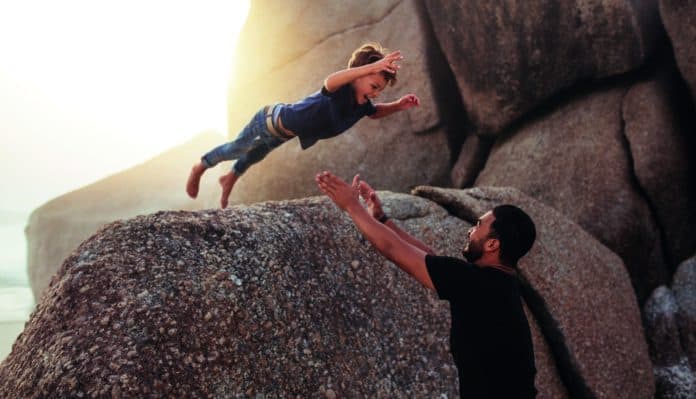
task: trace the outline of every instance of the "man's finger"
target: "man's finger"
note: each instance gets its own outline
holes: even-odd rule
[[[354,190],[359,189],[360,182],[360,178],[359,174],[356,174],[353,179],[352,184],[353,185],[351,185]]]

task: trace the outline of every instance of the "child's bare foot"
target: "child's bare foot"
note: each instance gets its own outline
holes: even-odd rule
[[[187,181],[186,187],[186,191],[188,195],[192,198],[196,198],[199,190],[199,185],[202,174],[206,171],[206,167],[200,162],[192,166],[190,174]]]
[[[232,170],[228,174],[224,175],[219,178],[219,182],[222,187],[222,192],[220,204],[223,209],[228,206],[228,198],[233,187],[238,178],[238,177]]]

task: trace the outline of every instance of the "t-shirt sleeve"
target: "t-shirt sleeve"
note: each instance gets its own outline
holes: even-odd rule
[[[443,256],[427,255],[425,260],[427,270],[440,299],[445,300],[450,300],[455,297],[457,297],[462,290],[469,290],[469,284],[475,284],[475,279],[472,266],[461,259]]]
[[[452,285],[447,281],[452,279],[450,274],[452,270],[451,263],[446,257],[430,255],[426,255],[425,261],[428,272],[435,289],[440,299],[447,300],[452,297]]]
[[[322,85],[321,92],[321,94],[327,97],[335,98],[336,97],[342,95],[341,92],[345,90],[345,88],[349,85],[344,85],[340,87],[333,92],[329,92],[325,85]]]

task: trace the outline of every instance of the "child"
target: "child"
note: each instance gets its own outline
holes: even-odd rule
[[[363,117],[379,118],[419,105],[419,98],[413,94],[408,94],[393,102],[373,104],[371,100],[377,97],[388,84],[393,85],[396,81],[396,72],[400,67],[396,62],[403,58],[398,50],[385,55],[386,49],[375,43],[367,43],[353,52],[347,68],[330,74],[325,80],[322,89],[293,104],[277,104],[266,106],[259,110],[234,141],[222,145],[205,154],[198,163],[193,166],[187,181],[186,190],[190,197],[195,198],[198,193],[200,179],[205,170],[225,160],[238,159],[231,171],[218,179],[222,188],[221,207],[226,209],[229,195],[236,181],[251,165],[260,161],[273,149],[290,139],[298,136],[302,150],[308,148],[319,140],[333,137],[344,132]]]

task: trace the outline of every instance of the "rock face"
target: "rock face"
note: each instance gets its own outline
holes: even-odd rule
[[[527,123],[515,132],[497,141],[488,158],[486,165],[476,181],[475,186],[512,186],[553,207],[573,220],[615,252],[621,256],[630,273],[635,290],[642,303],[656,286],[669,282],[662,250],[660,232],[640,188],[636,185],[631,158],[623,131],[622,103],[626,90],[619,87],[585,94],[555,109],[549,114]]]
[[[223,137],[212,133],[205,133],[142,164],[57,198],[36,209],[31,215],[26,229],[27,245],[27,268],[34,297],[37,301],[62,262],[79,244],[93,234],[102,225],[116,220],[166,209],[200,209],[216,206],[220,190],[215,178],[207,175],[216,175],[215,171],[209,171],[202,182],[199,199],[194,201],[187,197],[184,188],[190,168],[200,157],[201,152],[210,147],[221,143]]]
[[[590,2],[573,0],[555,2],[506,0],[483,2],[470,1],[458,2],[442,2],[427,0],[426,4],[438,40],[455,75],[467,113],[483,134],[497,134],[513,121],[562,90],[576,83],[623,73],[639,67],[651,53],[659,26],[656,1],[603,0]]]
[[[53,280],[9,356],[0,367],[0,397],[58,396],[140,397],[159,396],[194,397],[321,397],[325,396],[392,397],[455,396],[456,373],[448,351],[448,308],[436,297],[379,256],[352,227],[352,223],[326,199],[311,199],[296,203],[270,203],[221,211],[158,213],[108,225],[71,254]],[[402,206],[399,195],[389,203],[394,215],[409,214],[406,227],[419,225],[415,232],[443,253],[453,254],[462,247],[466,224],[426,200],[412,199]]]
[[[417,0],[354,3],[298,1],[291,7],[282,6],[282,12],[276,12],[274,2],[260,1],[252,3],[246,29],[242,32],[236,58],[244,65],[238,65],[236,84],[229,93],[230,125],[233,138],[257,110],[265,104],[279,102],[294,102],[320,89],[326,76],[345,67],[352,51],[368,40],[375,40],[392,49],[401,49],[404,57],[396,85],[385,89],[378,102],[390,102],[407,93],[416,93],[421,100],[421,106],[377,120],[365,118],[342,135],[319,143],[307,150],[301,150],[297,139],[293,139],[271,152],[267,158],[249,169],[236,185],[231,197],[232,203],[250,203],[259,201],[305,197],[317,194],[313,179],[317,172],[328,170],[345,177],[358,173],[380,189],[404,192],[419,184],[446,184],[452,157],[445,126],[441,122],[438,108],[443,106],[432,76],[446,66],[444,59],[430,56],[432,52],[429,23]],[[293,38],[286,42],[277,38]]]
[[[620,259],[604,246],[595,244],[591,236],[551,208],[511,188],[476,188],[468,190],[457,190],[420,187],[415,190],[415,194],[431,199],[466,220],[473,221],[479,215],[499,204],[510,203],[519,206],[531,216],[537,226],[537,240],[528,256],[522,258],[518,266],[524,283],[524,296],[550,345],[566,387],[571,397],[626,398],[652,398],[654,393],[653,374],[647,346],[644,339],[639,310],[631,288],[629,278]]]
[[[691,1],[685,0],[659,0],[659,9],[661,18],[671,42],[678,65],[682,75],[690,87],[695,104],[696,102],[696,11]]]

